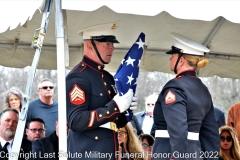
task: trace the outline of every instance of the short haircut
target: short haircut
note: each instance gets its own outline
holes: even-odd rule
[[[19,113],[16,109],[12,108],[7,108],[3,110],[0,114],[0,121],[1,119],[3,114],[7,112],[15,112],[18,116],[19,114]]]
[[[29,127],[30,123],[35,122],[39,122],[43,124],[45,128],[45,124],[44,120],[38,117],[33,117],[35,118],[31,118],[27,123],[27,127],[29,130]]]
[[[154,103],[157,101],[159,95],[156,93],[154,93],[150,95],[145,98],[145,104],[149,102]]]
[[[38,89],[39,89],[43,86],[42,85],[41,86],[42,82],[48,81],[52,83],[53,83],[51,79],[47,78],[45,78],[41,80],[38,85]]]
[[[145,138],[151,147],[153,145],[155,140],[153,136],[148,134],[142,134],[139,136],[139,140],[142,142]]]

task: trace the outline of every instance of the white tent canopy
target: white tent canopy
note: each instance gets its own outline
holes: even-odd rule
[[[69,69],[76,65],[82,59],[82,41],[81,37],[77,35],[77,31],[90,26],[108,22],[116,22],[120,25],[116,31],[116,36],[120,43],[115,45],[116,49],[113,56],[112,61],[109,65],[106,65],[106,69],[115,72],[121,61],[121,60],[141,31],[146,34],[146,44],[147,48],[142,60],[141,67],[141,71],[157,71],[169,73],[169,56],[164,53],[169,50],[173,42],[170,32],[175,32],[180,33],[201,43],[209,47],[211,51],[209,55],[210,64],[199,72],[199,76],[208,76],[217,75],[221,77],[236,78],[240,78],[239,62],[240,58],[240,20],[239,15],[240,10],[236,7],[240,6],[240,1],[92,1],[82,1],[62,0],[62,8],[66,10],[67,30],[69,49]],[[28,1],[17,1],[12,6],[13,1],[0,1],[12,7],[6,7],[6,5],[0,5],[0,7],[8,8],[8,11],[0,14],[8,16],[1,16],[0,35],[0,46],[1,50],[0,57],[0,65],[20,68],[31,65],[34,54],[34,50],[30,47],[34,31],[40,27],[42,15],[37,8],[41,6],[42,0]],[[56,69],[57,65],[55,31],[55,10],[53,9],[51,15],[50,23],[45,37],[38,68],[47,69]],[[13,6],[19,6],[11,10]],[[0,11],[3,12],[3,8],[0,8]]]
[[[173,40],[170,33],[175,32],[180,33],[201,43],[209,47],[211,51],[208,55],[210,59],[210,64],[199,72],[199,76],[208,76],[217,75],[221,77],[240,78],[239,62],[240,58],[240,19],[238,18],[240,10],[236,7],[240,6],[240,2],[236,1],[137,1],[130,0],[126,1],[100,1],[90,0],[86,1],[66,0],[62,0],[62,8],[66,9],[65,26],[69,48],[69,53],[65,58],[66,64],[69,63],[68,68],[75,66],[82,59],[82,41],[81,37],[77,35],[78,31],[87,27],[108,22],[117,22],[119,26],[116,31],[116,36],[120,43],[115,45],[116,49],[111,63],[105,67],[109,71],[115,71],[126,53],[141,32],[146,33],[146,52],[144,53],[140,68],[143,71],[154,71],[169,72],[169,57],[165,53],[173,45]],[[34,31],[40,27],[42,15],[37,8],[44,5],[41,0],[23,1],[5,0],[7,1],[0,1],[0,15],[5,15],[0,17],[0,65],[12,67],[23,67],[31,65],[35,51],[30,47]],[[57,37],[57,41],[55,34],[55,10],[53,9],[51,15],[50,23],[48,27],[40,57],[38,68],[47,69],[54,69],[58,68],[58,73],[59,97],[59,117],[66,114],[65,101],[65,77],[62,60],[63,53],[58,50],[65,47],[56,46],[56,42],[64,42],[63,37]],[[66,152],[65,126],[66,122],[65,118],[59,118],[60,125],[59,150]],[[61,158],[66,160],[66,157]]]

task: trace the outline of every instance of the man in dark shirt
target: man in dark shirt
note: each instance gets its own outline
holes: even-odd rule
[[[45,133],[46,129],[45,128],[45,124],[43,120],[40,118],[36,117],[31,119],[29,119],[31,120],[27,122],[27,127],[26,131],[27,139],[31,141],[37,140],[37,139],[45,137]]]
[[[58,137],[59,133],[58,125],[58,121],[56,121],[56,131],[53,132],[50,136],[35,140],[32,144],[32,153],[36,153],[36,157],[32,159],[36,160],[40,160],[45,156],[43,155],[48,155],[48,157],[43,158],[46,160],[58,160],[59,158],[58,156],[62,154],[60,153],[62,152],[58,152],[59,145],[59,141]],[[68,131],[68,126],[67,129]],[[59,155],[57,154],[59,153]]]
[[[51,79],[42,79],[38,85],[38,89],[39,99],[33,100],[35,101],[30,102],[27,115],[27,121],[28,121],[33,118],[38,117],[44,120],[46,129],[45,136],[49,136],[51,133],[55,131],[55,122],[57,121],[58,113],[58,102],[54,100],[53,99],[54,91],[54,87],[53,83]]]

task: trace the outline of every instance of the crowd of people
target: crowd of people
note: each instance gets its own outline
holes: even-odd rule
[[[87,28],[77,33],[83,37],[84,49],[84,55],[82,61],[70,71],[66,78],[66,99],[67,121],[66,130],[68,134],[67,139],[67,151],[70,153],[78,153],[73,155],[68,155],[68,159],[74,160],[79,158],[83,159],[136,160],[150,160],[154,159],[169,160],[181,160],[185,159],[192,160],[208,160],[212,159],[229,160],[240,160],[240,149],[239,145],[240,131],[240,124],[239,120],[240,110],[240,103],[234,105],[230,107],[226,124],[224,114],[225,113],[213,106],[211,95],[206,87],[196,75],[197,70],[204,67],[208,64],[208,60],[204,54],[210,50],[208,48],[182,35],[176,33],[172,33],[174,43],[170,50],[166,53],[171,55],[170,62],[170,70],[176,74],[175,78],[167,82],[160,93],[154,93],[146,97],[145,102],[145,110],[132,115],[126,110],[136,108],[137,100],[131,88],[124,94],[118,92],[113,76],[103,68],[110,62],[114,49],[114,43],[120,43],[113,34],[118,26],[116,23],[108,23]],[[20,150],[19,159],[59,159],[58,154],[58,146],[60,145],[58,141],[58,102],[53,99],[54,89],[54,85],[51,79],[47,78],[41,80],[38,85],[38,90],[39,98],[30,102],[27,114],[27,120]],[[0,115],[0,141],[1,159],[8,160],[7,156],[11,149],[14,139],[19,135],[15,135],[16,130],[23,103],[23,94],[18,88],[11,88],[6,92],[4,108]],[[26,157],[27,153],[32,153],[31,157]],[[131,115],[132,119],[128,119]]]

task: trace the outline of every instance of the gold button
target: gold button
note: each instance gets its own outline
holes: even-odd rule
[[[101,68],[101,66],[98,66],[99,71]]]
[[[107,84],[105,81],[104,83],[105,87]]]
[[[111,94],[111,92],[112,91],[108,90],[108,93]]]
[[[99,114],[99,117],[102,117],[102,114]]]
[[[98,136],[95,136],[95,140],[98,140]]]
[[[111,112],[108,111],[105,113],[109,114]]]
[[[100,93],[100,97],[101,96],[104,94]]]
[[[81,65],[84,66],[84,64]]]
[[[117,109],[118,108],[114,108],[115,112]]]

